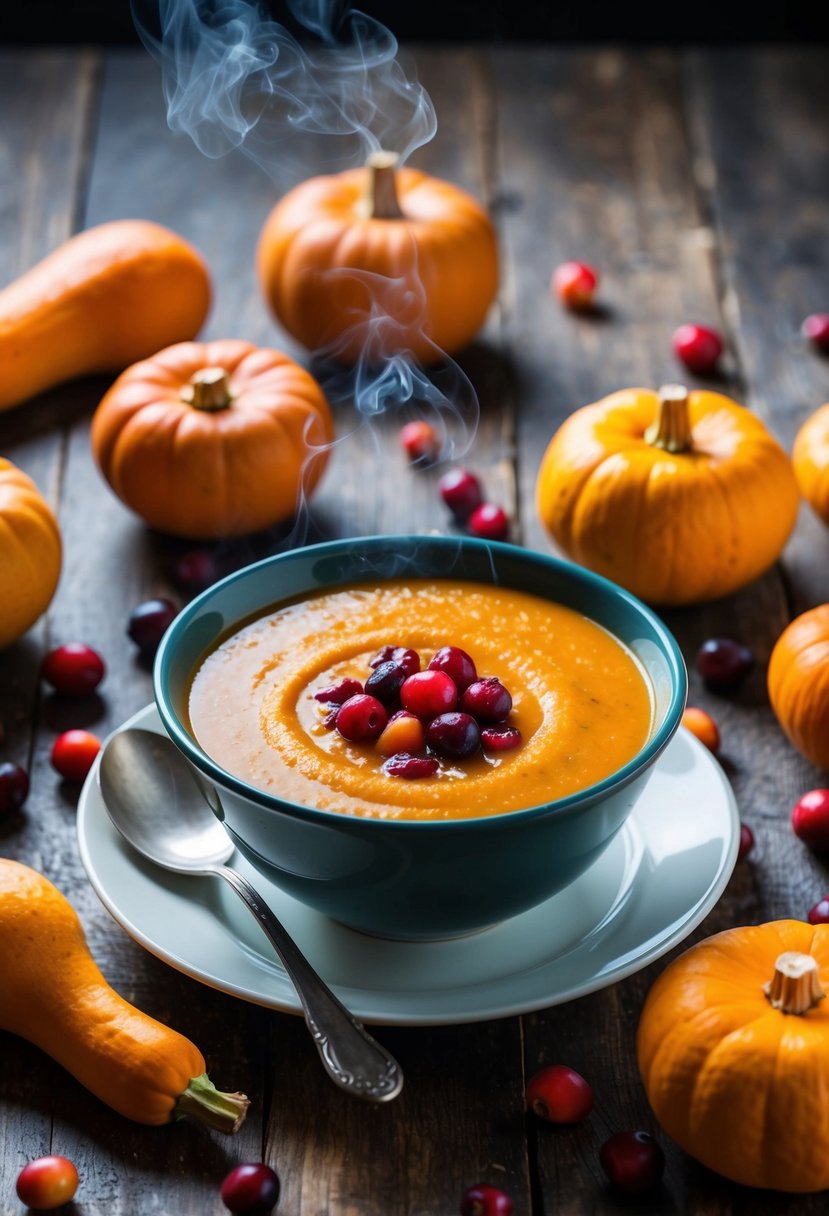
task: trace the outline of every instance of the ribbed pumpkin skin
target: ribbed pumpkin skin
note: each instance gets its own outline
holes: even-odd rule
[[[281,352],[230,339],[203,344],[182,342],[123,372],[104,397],[93,418],[90,444],[101,471],[118,497],[156,530],[192,538],[217,538],[248,534],[288,518],[296,511],[301,496],[312,494],[326,465],[334,431],[329,406],[318,384],[306,371]],[[196,373],[211,366],[227,371],[234,399],[229,407],[212,413],[183,402],[181,392]]]
[[[481,327],[497,291],[498,271],[495,233],[487,214],[469,194],[452,184],[406,167],[397,171],[396,184],[404,219],[369,218],[364,211],[367,169],[310,179],[293,189],[274,208],[264,226],[258,250],[258,270],[265,297],[282,326],[311,351],[325,349],[346,364],[364,357],[375,364],[397,352],[410,352],[423,363],[431,363],[466,346]]]
[[[194,337],[205,320],[210,302],[210,275],[198,253],[174,232],[148,221],[124,220],[93,227],[68,240],[0,293],[0,409],[9,408],[54,385],[81,375],[120,370],[170,344]]]
[[[39,1046],[73,1075],[83,1085],[120,1114],[141,1123],[157,1125],[169,1122],[179,1095],[186,1089],[190,1080],[206,1071],[202,1054],[188,1039],[129,1005],[107,983],[88,951],[82,927],[72,906],[45,877],[26,866],[4,858],[0,861],[0,1027]]]
[[[824,523],[829,524],[829,404],[825,404],[809,417],[798,432],[792,449],[792,462],[801,494]]]
[[[773,710],[782,728],[795,747],[817,767],[829,771],[829,604],[823,604],[802,614],[790,623],[777,640],[771,654],[767,674],[768,691]]]
[[[28,476],[6,459],[0,457],[0,649],[7,646],[23,634],[47,608],[57,587],[61,568],[62,547],[58,524],[51,509]]]
[[[672,454],[648,443],[643,436],[656,419],[659,397],[652,390],[628,388],[573,413],[556,432],[541,462],[536,491],[539,516],[557,543],[574,560],[611,579],[653,604],[684,605],[726,595],[763,573],[779,555],[793,527],[798,510],[798,492],[789,458],[757,417],[722,394],[693,390],[688,396],[694,450]]]
[[[829,989],[829,926],[784,920],[759,926],[727,930],[695,946],[668,967],[648,993],[637,1033],[638,1066],[654,1113],[667,1134],[687,1152],[714,1171],[743,1185],[802,1193],[829,1188],[829,1001],[824,1000],[801,1017],[773,1009],[762,989],[773,976],[776,958],[784,951],[800,951],[817,959],[821,984]]]

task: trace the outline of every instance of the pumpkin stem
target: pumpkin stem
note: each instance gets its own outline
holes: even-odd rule
[[[684,452],[691,447],[691,427],[688,406],[688,391],[683,385],[669,384],[659,389],[659,410],[656,422],[645,432],[644,438],[651,446],[655,446],[672,453]]]
[[[765,984],[763,990],[773,1007],[789,1014],[802,1015],[821,1001],[826,995],[821,985],[818,975],[818,964],[812,956],[799,952],[789,951],[781,954],[776,960],[773,978]]]
[[[189,1081],[186,1089],[178,1097],[171,1118],[177,1120],[190,1116],[216,1130],[230,1134],[237,1132],[244,1121],[250,1102],[246,1095],[239,1093],[225,1093],[217,1090],[207,1075],[203,1073]]]
[[[228,375],[223,367],[205,367],[196,372],[182,389],[181,400],[197,409],[211,412],[215,412],[229,407],[232,397]]]
[[[403,213],[400,207],[396,186],[396,170],[399,159],[398,154],[381,150],[371,154],[366,162],[369,173],[367,204],[367,213],[370,218],[381,219],[396,219],[403,218]]]

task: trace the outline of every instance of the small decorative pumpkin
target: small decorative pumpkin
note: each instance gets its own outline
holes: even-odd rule
[[[829,1188],[829,1002],[822,1001],[829,978],[829,926],[784,920],[724,931],[691,948],[662,973],[646,998],[637,1033],[637,1060],[648,1098],[661,1127],[687,1152],[715,1172],[744,1185],[803,1193]]]
[[[480,204],[457,186],[410,168],[398,168],[396,155],[380,152],[373,155],[365,168],[308,180],[290,191],[274,208],[264,226],[258,250],[258,268],[264,294],[275,315],[286,330],[311,350],[323,350],[346,364],[364,358],[376,364],[393,354],[410,352],[422,362],[433,363],[467,345],[482,324],[497,291],[497,252],[494,228]]]
[[[327,399],[312,376],[283,353],[234,339],[201,344],[182,342],[126,370],[106,393],[94,415],[91,432],[92,450],[102,473],[118,497],[156,530],[192,538],[218,538],[247,534],[289,518],[315,487],[323,471],[333,437],[333,425]]]
[[[61,566],[62,547],[58,524],[52,511],[29,477],[9,461],[0,456],[0,649],[4,648],[23,634],[47,608],[57,587]]]
[[[555,434],[543,458],[537,480],[537,506],[541,520],[562,549],[576,561],[613,580],[649,602],[666,605],[693,603],[729,594],[765,571],[778,557],[795,523],[799,494],[787,455],[755,415],[722,394],[670,385],[659,390],[625,389],[572,414]]]
[[[794,442],[792,454],[792,463],[801,494],[824,523],[829,524],[829,404],[825,404],[811,415],[800,428]]]
[[[767,672],[767,686],[772,707],[784,732],[796,748],[817,767],[829,771],[829,603],[808,610],[790,622],[778,639],[772,651]]]

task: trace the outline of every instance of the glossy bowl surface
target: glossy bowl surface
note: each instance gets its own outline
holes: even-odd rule
[[[566,887],[602,853],[627,818],[655,763],[680,724],[688,685],[682,656],[671,634],[651,610],[619,586],[570,563],[507,544],[441,536],[383,536],[336,541],[283,553],[240,570],[203,592],[180,613],[163,639],[154,666],[154,696],[166,731],[185,756],[218,789],[225,825],[242,854],[294,897],[354,928],[383,936],[424,940],[470,933],[526,910]],[[233,627],[282,601],[370,579],[404,578],[408,575],[498,583],[545,597],[581,612],[612,632],[636,655],[651,680],[656,707],[654,730],[640,753],[610,777],[575,794],[529,809],[471,819],[430,822],[360,818],[293,804],[258,789],[222,769],[199,746],[187,729],[185,709],[190,682],[199,662]]]

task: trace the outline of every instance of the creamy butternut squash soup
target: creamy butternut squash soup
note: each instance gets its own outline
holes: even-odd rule
[[[283,799],[324,810],[387,818],[440,820],[496,814],[539,805],[583,789],[612,774],[640,751],[652,728],[653,702],[649,681],[634,656],[605,629],[575,611],[527,593],[480,583],[433,579],[355,585],[283,605],[238,629],[204,659],[193,678],[189,699],[190,729],[204,751],[226,770]],[[316,697],[346,677],[364,683],[377,652],[391,645],[417,650],[424,668],[440,647],[458,646],[472,657],[479,677],[498,677],[514,701],[505,725],[520,731],[521,744],[506,750],[479,749],[462,759],[442,758],[436,773],[416,779],[390,775],[375,741],[351,742],[332,727],[331,707]]]

